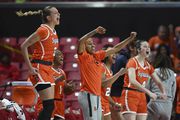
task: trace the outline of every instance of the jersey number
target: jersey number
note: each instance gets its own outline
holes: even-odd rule
[[[62,92],[62,86],[60,84],[59,89],[59,93],[61,96]]]
[[[107,87],[109,88],[106,88],[106,91],[105,96],[110,96],[110,94],[111,88]]]

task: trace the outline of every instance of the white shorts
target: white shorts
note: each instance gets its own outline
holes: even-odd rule
[[[102,114],[101,101],[100,96],[97,96],[93,94],[89,93],[85,91],[81,91],[80,93],[79,91],[78,100],[78,101],[82,109],[84,120],[101,120]]]

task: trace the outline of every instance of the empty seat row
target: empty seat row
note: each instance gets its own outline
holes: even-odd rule
[[[63,69],[63,70],[67,72],[72,71],[78,71],[79,69],[78,64],[79,63],[72,62],[64,64]]]
[[[5,44],[13,46],[16,46],[21,44],[25,41],[26,37],[22,37],[18,39],[15,37],[2,37],[4,38],[0,38],[0,42],[1,44]]]
[[[100,38],[96,37],[92,37],[92,39],[94,42],[94,44],[104,44],[102,45],[109,44],[113,44],[113,45],[118,43],[120,40],[120,38],[118,37],[106,37]],[[14,46],[22,44],[26,39],[28,37],[22,37],[18,38],[14,37],[2,37],[4,38],[0,38],[0,43],[8,44],[9,45]],[[80,38],[74,37],[61,37],[60,40],[60,44],[63,45],[76,45],[78,43],[78,39]]]
[[[63,70],[66,72],[78,72],[79,70],[79,68],[77,62],[77,46],[78,38],[76,37],[62,37],[60,40],[60,45],[63,45],[60,47],[64,54],[64,63]],[[111,43],[115,45],[115,44],[119,43],[120,39],[117,37],[110,37],[98,38],[94,37],[93,40],[96,45],[96,50],[98,50],[102,49],[103,45],[106,44],[111,44]],[[22,65],[19,65],[20,70],[21,68],[22,74],[21,79],[26,79],[28,75],[27,76],[28,72],[27,67],[25,64],[21,64],[24,62],[23,57],[20,53],[15,52],[15,53],[12,54],[13,62],[15,62],[16,66],[18,66],[17,62],[18,62]],[[19,45],[23,43],[26,38],[27,37],[22,37],[18,39],[17,39],[14,37],[8,37],[6,38],[0,38],[0,42],[4,44],[8,44],[13,46],[19,44]],[[72,79],[78,80],[80,77],[76,75],[73,76],[75,76],[74,78],[69,75],[69,78]],[[20,48],[12,47],[15,48],[20,51]]]
[[[13,58],[13,61],[20,62],[24,61],[23,60],[23,58],[20,52],[21,52],[20,49],[20,45],[25,41],[26,37],[22,37],[18,39],[14,37],[3,37],[5,38],[0,38],[0,43],[1,45],[5,45],[5,48],[3,49],[10,51],[8,52],[12,52],[12,56],[16,56],[11,58]],[[77,46],[78,38],[76,37],[63,37],[61,38],[60,39],[60,48],[63,52],[63,53],[67,54],[66,53],[70,54],[68,53],[77,53]],[[96,46],[96,50],[98,50],[102,49],[102,48],[105,44],[109,44],[116,45],[120,41],[119,37],[105,37],[100,39],[100,38],[95,37],[93,38],[92,38],[94,42],[94,43]],[[29,50],[30,54],[32,52],[31,47]],[[13,46],[8,48],[7,48],[6,45],[11,46]]]
[[[105,37],[101,38],[101,39],[96,37],[92,37],[92,39],[95,45],[100,44],[104,45],[107,44],[113,44],[114,45],[120,42],[120,38],[118,37]],[[78,38],[76,37],[70,37],[72,38],[68,37],[64,37],[60,38],[60,45],[77,45],[78,41]]]
[[[70,72],[65,71],[67,75],[67,79],[70,80],[80,80],[80,72],[78,71],[68,71]]]

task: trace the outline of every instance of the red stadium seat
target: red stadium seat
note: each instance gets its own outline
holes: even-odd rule
[[[2,88],[0,88],[0,96],[3,98],[1,99],[5,98],[9,100],[11,100],[12,92],[12,91],[11,87],[7,87],[6,89]]]
[[[99,50],[101,50],[103,46],[102,44],[97,44],[95,47],[96,51]]]
[[[20,69],[21,75],[19,79],[20,80],[27,80],[27,79],[29,75],[29,71],[28,67],[26,63],[22,63]]]
[[[81,109],[79,104],[77,100],[73,101],[66,101],[67,104],[70,104],[66,107],[65,114],[65,119],[68,120],[83,120],[82,110]]]
[[[105,37],[101,39],[101,42],[103,46],[107,44],[110,44],[115,45],[120,42],[120,38],[118,37]]]
[[[29,71],[27,70],[23,70],[19,71],[22,73],[20,73],[21,75],[19,79],[20,80],[27,80],[27,79],[29,75]]]
[[[22,55],[21,49],[19,45],[13,47],[14,50],[12,52],[12,61],[15,62],[21,62],[19,63],[24,62],[24,57]]]
[[[67,54],[65,54],[64,59],[65,63],[70,62],[77,62],[77,54],[71,53]]]
[[[78,38],[76,37],[63,37],[61,38],[60,39],[60,45],[76,45],[78,41]]]
[[[20,45],[28,38],[26,37],[20,37],[18,40],[18,46],[20,49]],[[33,46],[30,46],[28,49],[29,54],[32,54],[33,48]]]
[[[0,117],[1,115],[0,120],[5,120],[12,119],[12,117],[8,115],[10,115],[10,112],[6,110],[2,109],[0,111]],[[17,117],[18,116],[15,116],[15,120]]]
[[[25,62],[21,64],[21,70],[25,71],[29,70],[29,69],[26,63]]]
[[[80,80],[80,73],[75,71],[71,71],[73,72],[68,72],[68,74],[67,79],[70,80]]]
[[[100,39],[96,37],[92,37],[93,43],[96,45],[101,43]]]
[[[11,46],[16,46],[17,45],[17,41],[15,37],[3,37],[5,38],[1,38],[1,43],[4,44]]]
[[[65,101],[77,101],[78,99],[76,94],[78,93],[76,92],[70,95],[65,95]]]
[[[78,102],[79,101],[73,101],[72,104],[72,108],[75,110],[80,108],[80,106]]]
[[[62,46],[62,49],[63,53],[77,53],[77,46],[75,45],[64,45],[66,46]]]
[[[64,64],[63,70],[67,72],[74,71],[78,71],[79,67],[78,69],[78,65],[79,64],[75,63],[71,62],[73,63],[68,63]]]
[[[17,67],[19,70],[20,66],[20,63],[18,62],[11,62],[12,65]]]
[[[77,81],[73,81],[74,86],[75,84],[75,89],[76,91],[80,91],[81,85],[81,81],[79,80],[80,81],[75,80]]]
[[[28,38],[26,37],[22,37],[18,39],[18,45],[20,45]]]
[[[67,120],[83,120],[83,116],[81,108],[77,100],[68,100],[70,101],[66,101],[65,118]]]
[[[0,120],[18,120],[17,115],[17,113],[15,111],[11,112],[10,112],[6,110],[2,109],[1,111],[0,109]]]

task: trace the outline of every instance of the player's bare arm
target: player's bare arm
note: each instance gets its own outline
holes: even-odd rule
[[[157,99],[157,95],[153,93],[141,85],[136,79],[135,68],[129,68],[128,70],[128,74],[130,83],[134,85],[135,87],[143,92],[147,93],[153,100]]]
[[[120,76],[126,73],[127,71],[127,69],[126,68],[122,68],[119,70],[120,71],[116,73],[116,74],[111,77],[106,79],[104,76],[102,79],[102,87],[108,87],[108,86],[113,84],[119,77]]]
[[[135,32],[131,32],[129,37],[124,40],[113,47],[113,48],[106,50],[106,56],[110,56],[108,55],[112,54],[116,53],[122,49],[128,44],[132,41],[135,40],[137,33]]]
[[[36,70],[33,68],[29,59],[28,52],[28,47],[32,45],[36,42],[40,40],[39,36],[35,33],[33,33],[33,34],[29,36],[21,46],[21,50],[24,57],[25,61],[27,64],[29,68],[31,74],[35,75],[36,73],[37,75],[37,70]]]
[[[86,34],[82,37],[80,39],[78,45],[78,54],[82,54],[80,53],[84,52],[85,48],[85,44],[84,44],[87,39],[95,35],[96,33],[103,34],[106,32],[106,29],[100,26],[95,29]]]
[[[167,99],[167,97],[165,89],[160,79],[156,73],[155,71],[152,75],[153,79],[161,91],[162,93],[161,97],[164,99]]]

